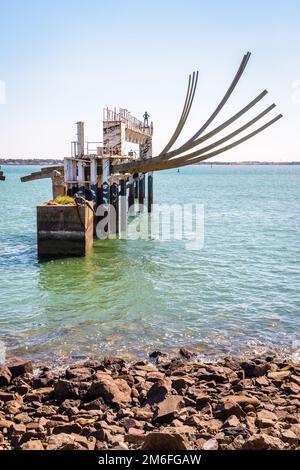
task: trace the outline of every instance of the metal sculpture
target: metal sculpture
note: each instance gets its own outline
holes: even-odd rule
[[[236,121],[251,109],[269,93],[265,90],[238,112],[222,124],[206,134],[202,135],[214,120],[226,104],[232,94],[244,72],[252,53],[248,52],[244,56],[233,80],[221,101],[211,115],[195,134],[177,149],[170,151],[180,134],[187,120],[194,98],[198,80],[198,71],[189,76],[188,88],[184,105],[181,115],[176,128],[170,140],[158,156],[152,158],[147,161],[138,159],[132,162],[117,164],[113,165],[113,172],[120,173],[142,173],[167,169],[176,168],[187,165],[195,164],[225,152],[245,142],[260,133],[279,120],[282,116],[281,113],[262,126],[242,138],[212,152],[212,150],[238,135],[255,124],[275,108],[274,103],[245,124],[229,134],[225,137],[205,147],[199,149],[191,153],[186,154],[186,152],[210,139],[225,129]]]

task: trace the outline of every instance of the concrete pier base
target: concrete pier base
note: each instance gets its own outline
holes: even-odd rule
[[[64,205],[39,205],[37,208],[37,226],[38,258],[64,257],[73,256],[84,256],[92,251],[93,243],[93,212],[86,206]]]

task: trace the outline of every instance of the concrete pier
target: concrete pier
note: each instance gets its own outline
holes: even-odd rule
[[[88,206],[64,205],[39,205],[37,208],[37,228],[38,250],[38,258],[78,256],[84,256],[92,251],[93,243],[93,223],[94,215]]]

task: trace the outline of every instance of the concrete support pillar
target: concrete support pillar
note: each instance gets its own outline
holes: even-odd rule
[[[111,208],[110,217],[109,236],[112,237],[117,236],[119,232],[119,182],[114,181],[110,186],[110,204]]]
[[[120,180],[120,238],[126,238],[127,228],[127,214],[126,193],[126,179],[125,177]]]
[[[148,175],[148,201],[147,199],[148,207],[148,213],[150,213],[152,212],[153,198],[153,172],[149,172]]]
[[[132,175],[129,176],[128,185],[128,191],[129,189],[128,196],[128,211],[129,215],[133,215],[134,213],[135,194],[134,181],[134,179]]]
[[[145,174],[143,173],[139,173],[139,208],[140,212],[143,212],[144,207],[145,189]]]
[[[90,184],[91,196],[93,203],[95,212],[98,205],[98,191],[97,164],[97,159],[93,156],[90,161]]]
[[[78,176],[77,174],[78,188],[78,192],[83,195],[85,194],[85,169],[83,161],[78,161],[77,164],[77,168]]]
[[[77,125],[77,145],[76,154],[77,158],[82,158],[84,155],[84,122],[80,121],[76,123]]]

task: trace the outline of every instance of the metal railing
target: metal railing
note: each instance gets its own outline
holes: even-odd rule
[[[127,128],[133,130],[147,134],[152,137],[153,133],[153,122],[150,123],[150,125],[144,125],[144,123],[133,116],[131,114],[127,109],[123,108],[119,108],[118,113],[115,107],[114,110],[108,108],[103,108],[103,121],[116,121],[125,123]]]

